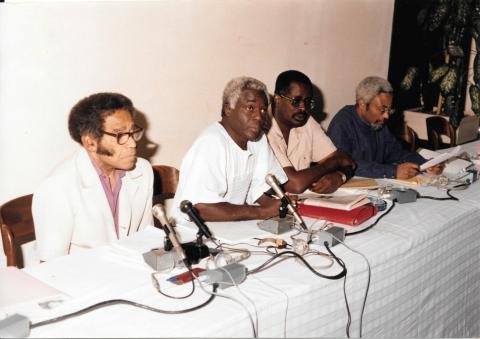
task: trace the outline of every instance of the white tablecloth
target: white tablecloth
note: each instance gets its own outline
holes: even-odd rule
[[[414,203],[399,204],[373,228],[364,233],[346,238],[346,244],[367,256],[372,268],[371,282],[363,319],[363,335],[369,337],[480,337],[480,182],[475,182],[468,190],[451,192],[461,201],[440,201],[421,199]],[[64,257],[36,266],[28,267],[25,271],[68,295],[64,304],[47,311],[28,304],[18,306],[16,311],[30,317],[33,323],[76,310],[103,300],[123,298],[163,309],[182,309],[197,305],[209,297],[198,288],[192,297],[182,300],[169,299],[157,293],[151,283],[151,270],[142,260],[138,253],[161,243],[162,233],[150,229],[130,240],[127,247],[118,245],[100,248]],[[328,280],[317,277],[292,258],[250,277],[239,286],[249,301],[233,287],[219,291],[241,300],[252,313],[258,315],[259,337],[345,337],[347,313],[343,295],[343,280]],[[239,305],[227,299],[217,297],[212,303],[198,311],[179,315],[167,315],[155,313],[125,305],[117,305],[100,309],[62,322],[33,329],[30,337],[252,337],[252,329],[245,310]],[[352,316],[350,336],[359,336],[359,319],[367,281],[367,266],[363,257],[338,244],[332,249],[346,264],[348,271],[346,286],[348,301]],[[178,295],[186,294],[192,285],[177,286],[163,281],[162,286],[166,292]],[[420,194],[442,197],[446,196],[444,191],[433,188],[419,188]],[[249,268],[255,267],[269,257],[254,255],[246,263]],[[326,274],[336,273],[340,269],[336,266],[320,272]],[[479,151],[479,143],[466,145],[469,151]],[[308,259],[317,264],[324,263],[323,259]],[[137,249],[130,254],[125,248]]]

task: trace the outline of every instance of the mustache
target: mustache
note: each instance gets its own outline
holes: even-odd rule
[[[297,112],[292,115],[294,117],[299,116],[303,117],[308,116],[308,113],[300,111],[301,112]]]

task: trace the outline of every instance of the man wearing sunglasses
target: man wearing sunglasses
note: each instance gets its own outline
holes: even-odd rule
[[[135,125],[133,120],[135,109],[130,99],[118,93],[97,93],[80,100],[72,109],[69,116],[68,124],[70,135],[81,147],[72,157],[63,163],[42,183],[33,195],[32,212],[34,219],[37,249],[40,260],[44,261],[82,249],[103,245],[118,239],[131,235],[152,222],[151,209],[153,185],[153,172],[149,162],[136,156],[136,144],[143,136],[143,129]]]
[[[272,125],[267,135],[270,144],[276,156],[288,177],[289,191],[293,193],[301,193],[307,189],[320,193],[329,193],[333,192],[353,175],[355,165],[348,155],[338,151],[317,122],[309,117],[315,106],[315,102],[313,98],[313,86],[309,78],[299,71],[290,70],[279,74],[276,80],[274,99],[272,105]]]
[[[356,173],[359,176],[375,178],[386,178],[409,179],[419,173],[419,165],[427,160],[415,152],[411,152],[405,149],[384,124],[392,113],[392,106],[393,88],[387,80],[372,75],[362,80],[356,88],[356,105],[348,105],[341,109],[332,120],[328,129],[328,134],[337,147],[351,155],[358,165]],[[431,174],[439,174],[443,171],[444,165],[440,164],[426,170]]]

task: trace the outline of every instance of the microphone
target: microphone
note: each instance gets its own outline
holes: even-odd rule
[[[212,238],[212,234],[207,226],[200,217],[190,201],[186,200],[183,200],[180,204],[180,209],[183,213],[187,214],[190,218],[196,225],[203,234],[205,237],[210,239]]]
[[[267,174],[265,180],[268,185],[274,190],[276,194],[282,201],[287,207],[295,219],[300,225],[304,230],[307,230],[307,227],[305,223],[301,217],[297,212],[295,207],[292,204],[289,198],[285,195],[283,191],[280,187],[274,175],[270,174]]]
[[[159,203],[152,207],[152,213],[154,217],[158,219],[163,226],[167,229],[166,233],[170,240],[179,258],[184,262],[186,267],[190,269],[191,265],[186,255],[184,250],[181,245],[172,226],[170,224],[166,215],[163,205]]]

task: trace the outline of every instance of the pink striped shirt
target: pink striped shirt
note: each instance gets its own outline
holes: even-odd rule
[[[104,173],[96,163],[94,159],[90,156],[93,165],[98,175],[103,188],[113,216],[117,238],[119,238],[118,213],[118,205],[119,195],[122,185],[122,179],[126,172],[122,170],[115,170],[115,186],[113,190],[110,185],[109,177]]]

